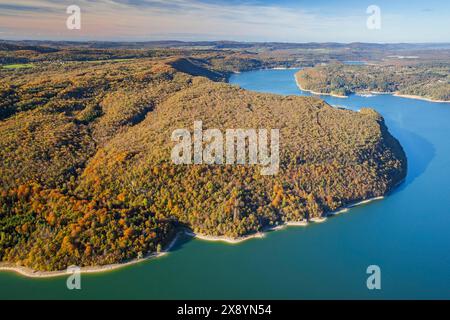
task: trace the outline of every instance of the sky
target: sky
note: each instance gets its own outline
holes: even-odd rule
[[[192,41],[219,40],[270,42],[376,42],[380,43],[409,42],[450,42],[450,0],[428,0],[424,1],[412,0],[337,0],[333,1],[319,0],[306,1],[302,0],[249,0],[245,1],[229,0],[24,0],[0,0],[0,39],[23,40],[61,40],[82,41],[86,40],[119,41],[177,40]],[[77,5],[80,9],[80,29],[71,30],[67,28],[66,22],[70,15],[66,12],[69,5]],[[367,21],[374,12],[366,12],[370,5],[376,5],[380,10],[379,28],[368,28]]]

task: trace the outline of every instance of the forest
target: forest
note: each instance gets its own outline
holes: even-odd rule
[[[406,95],[417,96],[433,100],[444,101],[450,101],[450,64],[447,62],[428,62],[424,63],[404,64],[401,65],[395,64],[361,65],[347,65],[340,63],[334,63],[323,66],[319,66],[304,69],[298,72],[296,76],[299,83],[304,89],[323,93],[340,95],[344,96],[353,93],[365,93],[369,92],[388,93],[395,93]]]
[[[382,117],[373,110],[364,108],[359,112],[337,109],[314,97],[281,96],[249,92],[226,82],[229,73],[272,65],[275,60],[250,53],[166,48],[148,51],[140,50],[138,55],[129,56],[120,49],[27,47],[7,47],[0,55],[2,60],[17,64],[34,63],[27,68],[0,68],[0,233],[0,261],[43,271],[62,270],[70,265],[91,266],[123,262],[162,250],[182,227],[204,235],[239,237],[290,221],[309,220],[356,201],[383,195],[392,190],[406,175],[407,160],[400,144],[390,135]],[[255,128],[280,129],[280,170],[277,176],[262,176],[257,165],[176,165],[171,162],[171,134],[175,129],[191,127],[194,121],[202,121],[204,129]]]

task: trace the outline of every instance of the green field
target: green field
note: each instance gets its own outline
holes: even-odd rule
[[[8,69],[19,69],[28,68],[32,68],[36,65],[29,63],[27,64],[17,64],[5,65],[1,66],[1,68]]]

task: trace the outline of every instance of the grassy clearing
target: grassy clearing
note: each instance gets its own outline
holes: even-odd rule
[[[5,65],[1,66],[1,68],[8,69],[17,69],[32,68],[36,65],[32,64],[28,63],[30,64],[17,64]]]

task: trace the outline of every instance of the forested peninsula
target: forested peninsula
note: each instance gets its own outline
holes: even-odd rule
[[[347,65],[340,63],[335,63],[308,68],[299,71],[296,75],[296,79],[301,89],[314,92],[318,94],[329,94],[342,97],[355,93],[365,94],[382,93],[389,93],[410,98],[424,99],[439,102],[450,102],[450,69],[448,63],[421,63],[401,65],[391,64],[367,65]]]
[[[314,97],[281,96],[251,92],[225,82],[231,72],[253,69],[272,63],[245,53],[202,52],[165,49],[134,53],[113,55],[114,50],[83,48],[72,52],[57,48],[38,47],[8,48],[4,56],[26,56],[41,57],[29,67],[0,68],[0,261],[41,271],[63,270],[71,265],[87,267],[116,264],[160,252],[171,243],[179,230],[187,229],[202,235],[238,238],[289,222],[307,221],[355,202],[385,195],[403,180],[406,174],[407,161],[402,147],[389,133],[381,116],[369,108],[359,112],[337,109]],[[277,176],[262,176],[257,165],[176,165],[171,162],[171,133],[177,128],[190,128],[197,119],[203,121],[204,128],[280,128],[280,170]],[[109,57],[97,62],[84,57],[100,54]]]

